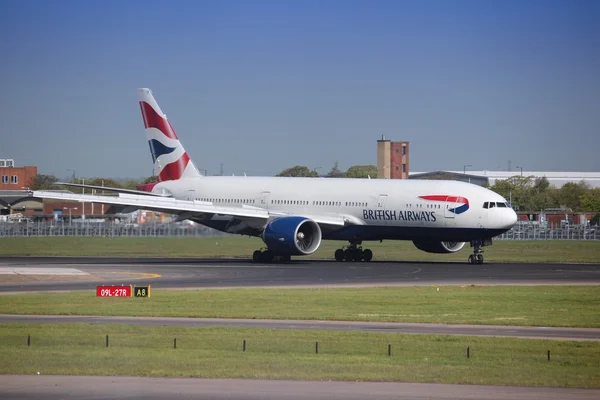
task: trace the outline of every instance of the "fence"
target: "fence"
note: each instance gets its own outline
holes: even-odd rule
[[[564,224],[548,225],[541,225],[537,223],[532,223],[526,222],[524,223],[518,223],[513,229],[495,238],[501,240],[600,240],[600,227],[598,226]]]
[[[86,221],[69,223],[68,221],[60,222],[40,222],[0,223],[0,237],[48,236],[80,236],[143,237],[171,236],[176,237],[219,237],[231,235],[200,225],[191,225],[187,223],[152,223],[138,224],[111,222],[96,222]]]
[[[0,222],[0,237],[51,236],[97,236],[150,237],[164,236],[183,237],[222,237],[231,235],[197,224],[191,225],[185,222],[175,223],[152,223],[138,224],[111,222],[78,221],[71,223],[67,221],[61,222],[24,222],[16,223]],[[572,225],[555,225],[543,226],[536,223],[519,223],[512,229],[494,239],[501,240],[600,240],[600,227],[594,226]]]

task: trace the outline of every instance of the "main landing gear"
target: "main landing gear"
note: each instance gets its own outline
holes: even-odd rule
[[[364,249],[360,246],[361,242],[350,242],[350,245],[344,248],[338,249],[335,252],[334,256],[336,261],[340,262],[343,261],[363,261],[368,262],[372,260],[373,256],[373,252],[369,249]]]
[[[287,262],[291,261],[291,255],[287,254],[276,254],[271,251],[267,249],[262,250],[258,250],[254,251],[253,256],[253,262],[257,263],[260,262],[272,262],[274,261]]]
[[[477,240],[473,240],[475,241],[471,241],[471,247],[473,247],[473,254],[469,255],[468,259],[468,263],[471,264],[483,264],[484,260],[482,247],[485,245],[485,241]],[[491,245],[491,241],[490,239],[490,243]]]

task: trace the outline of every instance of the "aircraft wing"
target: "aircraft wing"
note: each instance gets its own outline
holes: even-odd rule
[[[331,225],[335,226],[356,225],[364,225],[364,221],[360,220],[357,218],[349,215],[339,214],[322,214],[300,213],[289,213],[281,211],[269,211],[269,215],[272,217],[289,216],[293,215],[308,218],[314,221],[320,225]]]
[[[95,203],[124,206],[130,209],[141,209],[179,215],[181,220],[197,216],[209,214],[226,215],[244,218],[258,218],[267,221],[273,218],[294,215],[299,215],[313,220],[320,225],[338,226],[363,224],[365,223],[352,216],[336,214],[301,214],[271,211],[257,207],[249,206],[238,206],[234,207],[216,206],[211,202],[182,200],[166,197],[159,197],[122,193],[118,193],[118,196],[107,196],[80,194],[66,192],[44,191],[30,191],[32,197],[50,199]]]
[[[120,193],[141,195],[145,196],[164,197],[171,197],[168,195],[158,193],[148,192],[137,190],[109,187],[91,185],[71,183],[57,182],[56,181],[55,185],[61,185],[81,188],[100,191],[115,192]]]
[[[216,206],[209,202],[182,200],[171,198],[147,196],[121,193],[117,196],[108,196],[88,195],[47,191],[32,191],[31,196],[38,198],[53,199],[71,201],[85,202],[126,206],[134,208],[180,215],[185,213],[188,218],[197,214],[219,214],[243,217],[268,219],[269,215],[267,210],[254,207],[230,207]]]

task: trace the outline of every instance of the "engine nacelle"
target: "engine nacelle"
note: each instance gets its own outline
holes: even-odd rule
[[[280,217],[268,223],[262,235],[262,239],[272,252],[293,255],[307,255],[316,251],[321,244],[322,234],[321,230],[318,224],[312,220],[304,217],[292,216],[287,217]]]
[[[452,253],[456,252],[460,250],[465,246],[465,242],[453,242],[443,241],[439,242],[435,241],[413,241],[414,245],[420,250],[430,253]]]

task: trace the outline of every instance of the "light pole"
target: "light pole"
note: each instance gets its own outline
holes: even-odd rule
[[[72,226],[72,210],[76,210],[79,208],[75,207],[63,207],[63,209],[68,209],[69,211],[69,226]]]
[[[466,174],[466,168],[468,167],[472,167],[472,165],[464,165],[463,168],[463,174]]]
[[[72,179],[73,183],[78,183],[74,180],[76,180],[76,174],[75,170],[69,169],[68,169],[65,171],[72,172]]]
[[[519,166],[516,166],[516,168],[519,168],[521,173],[521,176],[523,176],[523,167]]]

